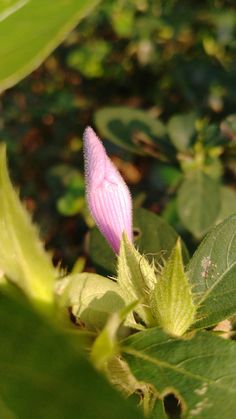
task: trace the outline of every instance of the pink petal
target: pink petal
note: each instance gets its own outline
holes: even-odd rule
[[[85,175],[87,200],[90,211],[98,227],[115,252],[119,253],[121,238],[124,231],[128,237],[132,242],[132,202],[129,190],[122,177],[112,162],[107,155],[104,147],[102,143],[96,135],[92,128],[87,127],[84,134]]]

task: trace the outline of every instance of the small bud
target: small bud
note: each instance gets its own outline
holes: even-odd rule
[[[132,202],[129,190],[122,177],[107,155],[104,147],[99,139],[91,128],[87,127],[84,134],[85,177],[86,181],[86,188],[87,200],[90,211],[99,229],[115,252],[118,254],[122,237],[122,233],[125,232],[129,240],[132,241]]]

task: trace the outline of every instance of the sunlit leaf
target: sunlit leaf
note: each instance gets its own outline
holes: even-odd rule
[[[87,328],[94,329],[101,329],[105,324],[109,315],[118,311],[125,305],[123,298],[117,283],[108,278],[92,273],[82,273],[68,276],[57,283],[56,290],[61,305],[71,308],[73,314],[79,323],[82,322]]]
[[[45,0],[22,0],[9,2],[2,0],[0,4],[0,37],[1,41],[0,46],[0,92],[16,83],[40,65],[41,63],[50,53],[66,36],[76,25],[81,18],[85,16],[98,1],[94,0],[61,0],[53,2]]]

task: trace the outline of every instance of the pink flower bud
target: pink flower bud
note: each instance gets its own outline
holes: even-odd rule
[[[123,232],[126,233],[130,241],[132,241],[132,202],[129,190],[122,177],[112,162],[107,155],[104,147],[102,143],[96,135],[92,128],[87,127],[84,134],[85,175],[87,200],[90,211],[99,229],[115,252],[119,253],[120,244]]]

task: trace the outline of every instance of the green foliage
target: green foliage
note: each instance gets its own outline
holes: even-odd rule
[[[216,220],[220,210],[220,186],[218,182],[207,175],[200,171],[193,171],[184,180],[178,192],[177,201],[178,209],[178,213],[184,226],[196,236],[200,238],[213,224]]]
[[[41,64],[41,63],[50,53],[65,37],[77,23],[97,2],[93,0],[82,0],[79,5],[77,0],[70,0],[66,2],[63,0],[59,0],[55,3],[50,3],[45,0],[38,1],[36,0],[20,0],[9,3],[9,1],[0,3],[0,37],[1,41],[0,50],[0,59],[1,63],[0,76],[0,91],[12,86]]]
[[[193,288],[193,294],[195,302],[199,306],[198,315],[199,319],[195,326],[198,327],[207,327],[215,324],[231,316],[236,314],[236,299],[235,286],[236,264],[236,216],[233,215],[214,228],[206,237],[200,245],[190,262],[188,268],[188,276]]]
[[[231,419],[236,408],[235,385],[235,366],[236,350],[235,343],[216,336],[208,332],[200,332],[188,339],[174,339],[164,334],[161,330],[154,328],[129,337],[122,344],[123,353],[132,371],[137,380],[148,382],[154,386],[157,397],[164,398],[169,394],[173,394],[177,399],[181,412],[181,417],[186,418],[195,417],[203,419],[224,417],[226,419]]]
[[[19,198],[12,186],[8,174],[6,160],[6,150],[4,146],[0,147],[0,198],[1,202],[0,211],[1,237],[0,264],[0,268],[5,275],[19,287],[30,297],[36,301],[34,302],[52,303],[54,282],[58,273],[53,267],[52,263],[48,255],[46,254],[40,241],[36,229],[32,224],[28,214],[20,202]]]
[[[32,419],[32,413],[35,419],[49,418],[54,419],[75,419],[79,417],[85,419],[94,419],[94,415],[99,419],[142,418],[141,414],[113,390],[102,377],[97,374],[82,353],[80,348],[85,343],[78,337],[74,340],[54,329],[27,307],[0,295],[0,329],[1,343],[0,356],[1,360],[0,367],[0,381],[1,397],[0,401],[1,417],[5,419],[16,417],[20,419]]]
[[[96,40],[93,44],[89,43],[82,46],[83,47],[72,51],[67,58],[67,62],[68,66],[74,69],[78,70],[85,76],[89,78],[94,78],[103,76],[104,72],[104,68],[102,64],[110,49],[110,44],[102,40]],[[96,55],[96,60],[94,60],[94,55]]]
[[[114,418],[137,418],[141,415],[114,392],[88,362],[82,348],[90,351],[90,359],[125,396],[137,401],[139,393],[144,414],[150,418],[232,418],[235,410],[235,344],[229,340],[235,333],[235,320],[228,322],[231,328],[226,341],[210,332],[195,332],[201,328],[210,328],[236,314],[235,282],[236,226],[236,198],[235,189],[236,137],[235,98],[236,10],[233,2],[221,0],[219,11],[212,2],[133,0],[104,0],[94,12],[75,29],[60,48],[30,77],[1,96],[0,140],[7,142],[13,169],[13,177],[19,185],[26,204],[40,221],[46,245],[53,250],[55,263],[62,262],[72,273],[54,284],[57,273],[44,250],[37,233],[9,180],[3,148],[0,162],[1,234],[0,267],[2,274],[0,281],[1,290],[15,296],[16,302],[0,296],[1,347],[0,412],[6,418],[48,417]],[[32,0],[0,0],[0,92],[11,86],[38,66],[97,1],[60,0],[56,3]],[[113,160],[131,187],[135,206],[144,205],[152,211],[140,209],[134,211],[134,246],[123,239],[119,261],[95,227],[91,230],[89,244],[84,236],[93,222],[87,212],[84,196],[85,188],[82,171],[82,131],[94,119],[99,135],[109,142],[109,153],[120,153]],[[52,321],[64,327],[64,333],[55,330],[28,308],[19,303],[21,296],[17,287],[31,300],[50,303],[54,308]],[[183,255],[174,229],[154,213],[163,214],[186,241],[193,256],[186,269],[183,262],[188,262],[188,252],[182,243]],[[113,278],[106,278],[94,273],[91,261],[100,273],[110,274]],[[174,339],[171,335],[184,334],[182,339]],[[157,325],[166,331],[156,328],[142,329]],[[207,233],[199,248],[198,241]]]

